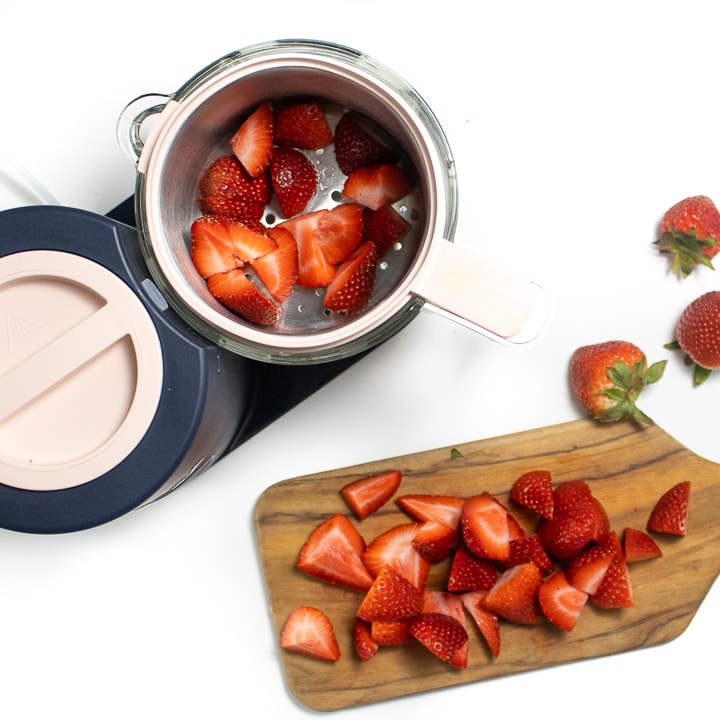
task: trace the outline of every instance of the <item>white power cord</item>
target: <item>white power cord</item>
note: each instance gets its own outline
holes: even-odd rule
[[[33,176],[24,168],[16,162],[6,158],[0,158],[0,186],[4,185],[15,190],[15,194],[19,191],[24,194],[35,200],[35,204],[40,204],[57,205],[59,203],[49,191]],[[0,209],[3,209],[3,204],[0,202]]]

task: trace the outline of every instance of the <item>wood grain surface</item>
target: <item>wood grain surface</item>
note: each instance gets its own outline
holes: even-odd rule
[[[720,570],[718,509],[720,505],[720,466],[695,455],[656,426],[643,428],[627,423],[602,425],[590,420],[576,421],[455,446],[462,457],[454,457],[448,447],[287,480],[266,489],[253,510],[257,544],[276,639],[289,612],[298,605],[316,605],[333,621],[343,657],[336,663],[327,663],[293,654],[276,647],[289,691],[302,705],[314,710],[329,711],[482,680],[663,643],[674,639],[687,627]],[[628,526],[644,529],[651,509],[662,493],[681,480],[692,480],[687,536],[683,537],[656,537],[664,556],[630,566],[635,607],[621,610],[599,610],[588,604],[572,633],[545,624],[531,627],[501,623],[501,655],[492,659],[468,616],[469,646],[468,668],[460,671],[441,661],[416,643],[384,648],[366,664],[357,660],[352,643],[352,624],[362,594],[321,583],[294,568],[301,547],[315,525],[337,512],[350,514],[338,491],[348,481],[390,467],[404,472],[399,494],[428,493],[468,496],[486,490],[505,501],[519,520],[530,529],[534,522],[509,500],[509,490],[519,474],[532,469],[550,470],[555,484],[572,479],[584,479],[606,507],[613,528],[620,534]],[[396,524],[409,521],[392,500],[375,515],[355,523],[366,541]],[[440,589],[448,567],[440,563],[431,574],[428,586]]]

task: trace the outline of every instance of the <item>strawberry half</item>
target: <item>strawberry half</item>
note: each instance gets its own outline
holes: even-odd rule
[[[538,624],[543,616],[539,605],[538,594],[543,581],[541,573],[534,563],[529,562],[524,564],[515,566],[503,572],[494,585],[487,593],[483,600],[485,608],[505,619],[512,622],[522,624]]]
[[[432,564],[437,563],[449,556],[452,551],[457,546],[458,538],[457,530],[435,521],[427,521],[421,525],[413,540],[413,544],[420,555]]]
[[[283,649],[314,658],[331,662],[337,662],[340,658],[340,651],[332,625],[328,617],[317,608],[309,606],[301,606],[292,611],[284,623],[281,633],[280,644]]]
[[[453,556],[447,582],[447,589],[451,592],[466,592],[478,590],[488,590],[495,584],[498,575],[496,567],[493,561],[478,557],[461,545],[456,550]]]
[[[268,228],[268,233],[275,241],[278,247],[250,262],[262,283],[276,302],[283,303],[290,295],[297,280],[298,270],[298,254],[295,239],[287,229],[280,227]]]
[[[315,288],[327,286],[336,275],[336,267],[327,260],[318,242],[316,232],[319,221],[329,211],[325,209],[299,214],[277,225],[290,231],[296,241],[298,253],[298,273],[297,284],[302,287],[309,288]]]
[[[520,505],[547,518],[552,518],[554,501],[553,496],[552,477],[550,472],[543,470],[532,470],[521,475],[514,483],[511,489],[511,498]]]
[[[299,150],[292,148],[273,148],[270,162],[270,173],[271,185],[284,216],[290,218],[304,211],[315,192],[317,187],[317,175],[314,167],[308,158]]]
[[[455,529],[459,527],[464,499],[459,497],[440,495],[408,494],[398,497],[396,501],[403,511],[416,521],[421,522],[433,520]]]
[[[314,529],[301,549],[296,565],[298,569],[326,582],[364,592],[372,585],[374,578],[369,573],[362,560],[362,555],[365,549],[365,541],[350,520],[342,514],[337,514],[320,524]]]
[[[386,565],[380,571],[364,597],[355,615],[368,622],[379,620],[399,620],[412,617],[418,614],[422,608],[423,600],[423,592],[414,585],[390,565]]]
[[[625,529],[623,539],[623,551],[627,563],[638,562],[662,556],[662,550],[650,536],[639,530],[629,527]]]
[[[352,172],[345,181],[342,191],[342,195],[366,207],[376,210],[382,206],[396,202],[410,193],[413,187],[413,182],[404,170],[395,164],[385,164],[374,167],[362,167]]]
[[[510,553],[510,538],[508,526],[508,511],[486,492],[466,499],[461,514],[461,526],[463,540],[468,549],[477,556],[503,562],[508,560]]]
[[[214,274],[207,279],[207,286],[209,291],[222,305],[253,323],[266,326],[276,323],[282,315],[281,309],[247,278],[243,270],[239,269],[234,269]]]
[[[381,572],[384,567],[391,566],[399,572],[417,588],[423,589],[429,572],[430,563],[419,554],[413,543],[415,536],[421,527],[420,523],[409,523],[395,526],[375,537],[368,545],[362,557],[368,571],[374,576]]]
[[[382,256],[387,252],[407,234],[411,226],[409,222],[394,208],[389,205],[384,205],[377,209],[364,208],[363,217],[363,240],[373,241],[377,246],[379,255]]]
[[[421,614],[436,613],[451,617],[458,622],[466,633],[466,639],[448,658],[449,663],[459,669],[466,669],[468,659],[468,649],[466,619],[461,597],[445,591],[433,590],[425,590]]]
[[[616,553],[616,549],[610,537],[599,544],[593,543],[567,562],[565,569],[566,576],[570,584],[590,595],[594,594],[599,588],[606,575]]]
[[[320,217],[315,232],[317,241],[328,262],[334,265],[344,262],[358,246],[363,238],[363,207],[355,203],[343,203],[333,207],[326,213]]]
[[[477,626],[487,645],[493,657],[498,657],[501,649],[501,643],[499,617],[484,606],[484,600],[486,596],[486,591],[479,590],[464,593],[459,596],[465,608],[472,618]]]
[[[231,138],[230,143],[233,153],[237,158],[251,177],[258,177],[264,173],[270,161],[273,142],[273,115],[272,104],[268,101],[264,101],[254,110],[241,125]]]
[[[562,571],[557,571],[545,581],[539,588],[538,597],[541,609],[546,618],[555,626],[566,631],[572,631],[588,599],[588,594],[571,585]]]
[[[317,101],[293,104],[276,109],[274,117],[274,140],[277,145],[307,150],[317,150],[325,147],[333,142],[333,134],[330,128],[323,110]]]
[[[399,487],[402,479],[402,473],[398,470],[387,470],[353,481],[342,487],[340,491],[345,501],[358,519],[364,519],[376,511],[392,498]]]
[[[553,563],[544,548],[537,534],[533,534],[510,540],[510,554],[507,561],[501,564],[503,568],[507,568],[527,562],[533,562],[541,572],[543,576],[550,574],[554,569]]]
[[[409,626],[409,633],[427,649],[442,660],[449,662],[468,640],[467,632],[461,623],[451,616],[440,613],[422,613],[411,619]]]
[[[349,315],[356,315],[364,310],[368,304],[375,286],[376,270],[378,259],[377,249],[373,243],[364,242],[351,254],[349,258],[338,267],[336,275],[328,285],[323,302],[325,307],[335,313]]]
[[[649,531],[660,533],[685,536],[687,532],[688,511],[691,485],[690,481],[683,481],[666,491],[657,502],[650,515],[647,525]]]
[[[339,168],[346,176],[360,168],[398,162],[399,155],[387,146],[376,137],[377,131],[374,125],[363,117],[351,112],[347,112],[339,120],[335,129],[335,154]]]

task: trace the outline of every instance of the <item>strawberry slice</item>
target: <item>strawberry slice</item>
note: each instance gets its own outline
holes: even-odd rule
[[[336,265],[346,260],[358,246],[363,238],[363,207],[355,203],[343,203],[333,207],[319,219],[316,230],[317,241],[328,262]]]
[[[333,142],[333,135],[321,105],[316,101],[312,101],[289,105],[276,109],[274,117],[274,140],[277,145],[307,150],[317,150],[325,147]]]
[[[551,472],[543,470],[535,470],[524,473],[514,483],[511,490],[511,498],[520,505],[546,518],[552,518],[554,504]]]
[[[599,544],[592,544],[568,561],[565,568],[566,576],[569,582],[574,586],[590,595],[594,594],[600,586],[610,566],[615,555],[616,549],[610,537]]]
[[[355,618],[353,630],[353,645],[356,653],[361,661],[366,662],[371,659],[376,655],[379,648],[379,644],[373,640],[371,632],[371,625],[359,618]]]
[[[336,514],[320,524],[314,529],[301,549],[296,565],[298,569],[326,582],[365,592],[372,584],[374,578],[369,573],[362,560],[362,555],[365,549],[365,541],[350,520],[342,514]]]
[[[337,662],[340,658],[340,651],[332,625],[328,617],[320,610],[311,606],[302,606],[293,610],[285,621],[281,633],[280,644],[283,649],[310,657],[331,662]]]
[[[451,616],[440,613],[422,613],[411,619],[409,626],[409,631],[412,636],[431,652],[442,660],[449,662],[454,658],[463,645],[467,643],[468,637],[467,631],[459,621]]]
[[[237,158],[251,177],[258,177],[265,172],[270,161],[273,142],[273,111],[270,101],[265,101],[254,110],[241,125],[231,138],[230,143],[233,153]]]
[[[507,561],[510,555],[510,540],[507,510],[485,491],[484,493],[466,499],[461,514],[462,537],[468,549],[477,556],[502,562]]]
[[[687,532],[687,522],[690,491],[691,486],[690,481],[683,481],[666,491],[658,501],[651,512],[647,525],[647,529],[653,532],[685,536]]]
[[[280,206],[282,212],[287,219],[304,211],[317,189],[317,174],[313,165],[303,153],[295,148],[273,148],[270,161],[270,175],[271,185]]]
[[[363,239],[374,242],[377,246],[379,255],[382,256],[404,237],[411,228],[411,224],[394,208],[389,205],[384,205],[377,209],[364,208],[363,217]]]
[[[409,632],[409,619],[401,619],[399,620],[376,620],[371,623],[371,639],[379,646],[390,646],[403,644],[407,642],[411,639]]]
[[[539,589],[543,582],[541,573],[534,563],[529,562],[511,568],[503,572],[491,589],[487,591],[483,603],[486,609],[511,622],[522,624],[538,624],[542,618],[538,597]]]
[[[385,164],[375,167],[363,167],[354,171],[347,177],[342,190],[342,195],[366,207],[376,210],[384,205],[394,203],[409,194],[413,187],[413,182],[403,169],[393,164]]]
[[[623,544],[623,550],[626,562],[630,563],[637,562],[662,556],[662,550],[650,536],[643,532],[633,528],[629,527],[624,529]]]
[[[255,178],[250,177],[236,157],[229,154],[217,158],[206,169],[200,179],[198,201],[202,213],[206,215],[217,215],[231,219],[259,221],[271,196],[271,189],[267,176],[263,173]]]
[[[399,487],[402,479],[402,473],[398,470],[388,470],[373,474],[369,476],[355,480],[342,487],[340,491],[345,501],[358,519],[364,519],[376,511],[392,498]]]
[[[289,296],[297,280],[298,270],[298,256],[297,247],[294,237],[286,228],[274,227],[267,230],[268,234],[275,240],[277,247],[273,250],[250,262],[269,294],[279,303],[283,303]]]
[[[437,613],[446,615],[456,620],[467,633],[464,607],[460,596],[448,592],[437,590],[425,590],[421,614]],[[468,659],[468,642],[466,641],[454,652],[450,656],[448,660],[450,664],[459,669],[466,669]]]
[[[377,536],[368,545],[362,556],[363,561],[371,575],[377,576],[385,566],[391,566],[401,574],[417,588],[423,589],[429,573],[430,563],[420,555],[413,544],[413,540],[421,527],[420,523],[409,523],[395,526]]]
[[[227,308],[253,323],[266,326],[276,323],[282,315],[281,309],[247,278],[243,270],[239,269],[234,269],[226,272],[217,273],[207,278],[207,286],[210,293],[222,304]]]
[[[538,597],[541,609],[546,618],[555,626],[566,631],[572,631],[588,599],[587,593],[571,585],[562,571],[557,571],[542,583],[539,590]]]
[[[615,532],[611,532],[607,542],[614,548],[614,555],[609,567],[599,587],[595,593],[590,595],[591,602],[598,607],[605,609],[618,608],[628,608],[634,606],[632,589],[626,561],[623,554],[620,542]]]
[[[461,545],[454,553],[447,581],[447,590],[453,592],[465,592],[479,590],[489,590],[495,583],[497,579],[497,570],[493,561],[478,557]]]
[[[357,617],[369,622],[377,620],[398,620],[413,617],[420,612],[423,602],[423,592],[414,585],[390,565],[386,565],[380,571],[364,597],[356,613]]]
[[[298,275],[297,284],[302,287],[309,288],[324,287],[329,284],[336,274],[336,267],[326,259],[317,240],[316,229],[321,218],[329,211],[325,209],[304,213],[284,221],[277,226],[289,230],[295,239],[298,251]]]
[[[459,528],[460,520],[464,499],[458,497],[441,495],[407,494],[397,498],[397,502],[401,509],[413,519],[419,522],[434,520],[455,529]]]
[[[493,657],[498,657],[500,652],[501,646],[499,617],[495,614],[485,608],[484,601],[487,591],[479,590],[464,593],[459,596],[463,605],[474,621],[485,641]]]
[[[427,521],[420,527],[413,540],[413,545],[422,557],[432,564],[437,563],[449,556],[453,549],[457,546],[458,538],[458,531],[436,521]]]
[[[214,216],[204,216],[195,220],[191,227],[191,258],[197,270],[204,279],[214,274],[241,267],[245,262],[249,262],[277,248],[277,243],[259,223],[226,219]]]
[[[510,540],[510,554],[508,560],[502,564],[504,569],[527,562],[533,562],[541,572],[543,576],[549,575],[554,569],[554,565],[541,543],[537,534],[533,534]]]
[[[339,120],[335,129],[335,144],[334,148],[337,162],[340,169],[346,176],[360,168],[398,162],[398,153],[386,146],[377,136],[379,130],[367,119],[351,112],[347,112]]]
[[[375,285],[378,256],[374,243],[364,242],[351,254],[349,258],[338,267],[336,275],[328,285],[323,302],[325,307],[335,313],[349,315],[356,315],[365,309],[369,303]]]

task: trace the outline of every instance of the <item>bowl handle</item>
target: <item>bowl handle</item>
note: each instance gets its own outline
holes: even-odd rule
[[[145,94],[134,99],[122,111],[116,125],[116,134],[118,142],[125,153],[134,163],[138,163],[145,148],[152,145],[159,129],[163,123],[156,122],[160,115],[177,104],[169,95],[155,94]]]

